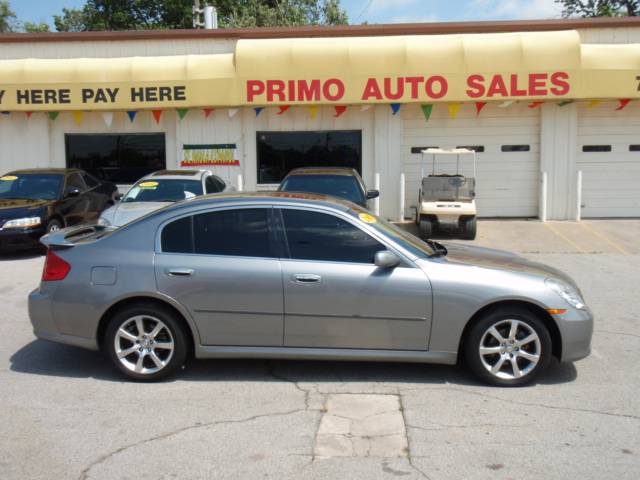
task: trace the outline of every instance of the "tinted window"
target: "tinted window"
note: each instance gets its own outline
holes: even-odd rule
[[[170,223],[163,229],[161,237],[162,249],[163,252],[176,253],[193,253],[192,230],[192,217],[185,217]]]
[[[422,147],[411,147],[411,153],[414,154],[422,154],[422,151],[428,149],[435,149],[440,148],[437,146],[426,146]]]
[[[194,197],[203,194],[202,183],[198,180],[167,180],[155,179],[153,177],[139,182],[131,188],[123,198],[122,202],[174,202]]]
[[[0,178],[0,198],[5,199],[9,198],[18,199],[38,199],[51,200],[59,198],[62,187],[63,179],[63,175],[49,174],[8,174]]]
[[[594,152],[609,152],[613,151],[611,145],[586,145],[582,147],[582,151],[591,153]]]
[[[258,183],[280,183],[289,171],[295,168],[313,166],[338,166],[354,168],[361,174],[361,131],[322,131],[320,132],[257,132]]]
[[[165,141],[165,133],[154,133],[152,134],[69,134],[65,136],[67,166],[73,168],[80,168],[99,178],[123,184],[131,184],[151,172],[166,168]]]
[[[302,210],[283,209],[282,212],[290,255],[294,259],[374,264],[375,253],[386,248],[383,245],[355,226],[337,217],[327,214]]]
[[[353,176],[331,175],[294,175],[285,179],[279,188],[279,191],[292,192],[305,192],[331,195],[337,197],[346,199],[356,203],[365,203],[364,193],[357,179]]]
[[[94,178],[90,175],[85,173],[81,175],[86,184],[89,188],[93,188],[97,186],[98,186],[99,182]]]
[[[481,153],[485,151],[485,147],[481,145],[476,145],[474,146],[458,146],[455,148],[462,149],[466,149],[477,152],[477,153]]]
[[[632,145],[629,145],[629,151],[633,152],[637,152],[640,151],[640,145],[636,144]]]
[[[86,185],[84,181],[79,173],[73,173],[67,177],[66,186],[65,191],[67,192],[73,189],[77,189],[82,192],[86,190]]]
[[[504,145],[500,148],[502,152],[526,152],[530,151],[530,145]]]
[[[238,209],[213,212],[193,216],[194,246],[194,252],[201,254],[226,255],[256,257],[273,257],[270,246],[267,220],[269,210],[264,208]]]

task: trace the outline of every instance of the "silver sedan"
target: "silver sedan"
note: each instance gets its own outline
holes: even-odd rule
[[[562,361],[575,361],[589,354],[594,319],[574,281],[562,272],[503,251],[421,240],[349,202],[308,194],[226,194],[200,197],[168,207],[117,229],[101,226],[66,229],[43,238],[49,248],[41,285],[29,295],[29,313],[36,337],[107,352],[116,368],[133,380],[156,380],[179,370],[192,355],[198,358],[278,358],[395,361],[453,364],[463,357],[473,372],[493,385],[518,386],[531,381],[546,368],[553,355]]]

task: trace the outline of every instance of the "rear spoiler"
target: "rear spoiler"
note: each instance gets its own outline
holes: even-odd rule
[[[40,242],[48,248],[51,249],[62,249],[74,247],[80,240],[86,240],[106,231],[114,230],[116,228],[100,225],[83,225],[81,226],[77,226],[65,228],[53,233],[50,233],[41,237]]]

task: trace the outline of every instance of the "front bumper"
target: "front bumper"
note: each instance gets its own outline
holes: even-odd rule
[[[0,252],[8,252],[41,247],[39,240],[45,233],[45,229],[43,226],[27,229],[0,229]]]
[[[585,307],[585,310],[569,309],[566,314],[556,316],[557,324],[560,330],[562,341],[562,350],[561,361],[566,362],[576,361],[586,357],[591,353],[591,342],[594,325],[594,318],[591,310]]]

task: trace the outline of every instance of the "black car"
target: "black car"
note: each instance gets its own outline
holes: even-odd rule
[[[27,169],[13,171],[0,177],[0,251],[12,251],[39,246],[40,236],[67,226],[96,221],[103,210],[114,203],[118,194],[117,187],[112,183],[101,181],[81,170],[75,169]]]
[[[345,199],[367,208],[367,200],[379,197],[379,190],[367,190],[361,177],[355,169],[342,167],[306,167],[291,170],[280,184],[278,191],[287,192],[303,192],[323,194]]]

